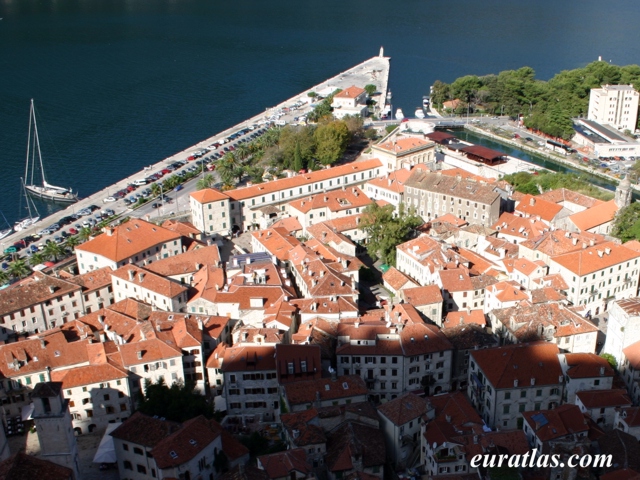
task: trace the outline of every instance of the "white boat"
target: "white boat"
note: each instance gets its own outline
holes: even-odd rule
[[[395,117],[398,120],[403,120],[405,117],[403,113],[402,109],[399,108],[396,110]]]
[[[423,108],[425,109],[429,109],[430,105],[430,97],[428,96],[423,96]]]
[[[415,113],[415,117],[419,119],[421,119],[425,118],[425,114],[422,108],[420,107],[416,109]]]
[[[25,199],[27,204],[26,207],[29,213],[29,216],[23,219],[16,222],[13,227],[16,232],[24,230],[39,221],[40,216],[35,205],[32,200],[27,193],[26,187],[22,178],[21,179],[21,184],[24,194]],[[35,211],[35,215],[32,213]]]
[[[0,212],[3,218],[5,223],[8,228],[6,229],[0,230],[0,239],[2,239],[6,237],[13,232],[13,227],[10,226],[6,218],[2,212]]]
[[[46,181],[40,147],[33,99],[31,101],[28,140],[24,182],[25,189],[28,193],[43,199],[51,201],[67,203],[73,203],[78,201],[78,196],[69,189],[50,184]],[[38,165],[36,163],[36,153],[38,158],[42,184],[37,184],[34,180],[35,171]]]

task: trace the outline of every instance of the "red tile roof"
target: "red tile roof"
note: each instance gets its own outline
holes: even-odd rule
[[[518,380],[518,385],[522,387],[531,385],[531,378],[535,379],[535,385],[557,385],[563,383],[563,375],[557,355],[559,351],[557,345],[549,343],[535,343],[531,344],[518,344],[470,352],[472,357],[493,387],[497,389],[508,388],[514,388],[514,381]]]
[[[429,285],[421,287],[413,288],[404,290],[405,299],[407,303],[417,307],[419,306],[442,303],[443,299],[440,288],[436,285]]]
[[[368,392],[364,381],[360,376],[354,375],[340,376],[335,380],[324,378],[297,382],[285,385],[284,388],[285,395],[290,405],[295,405],[313,403],[316,399],[318,394],[321,401],[328,400],[334,400],[362,396],[366,396]]]
[[[258,466],[263,468],[271,479],[290,478],[288,477],[296,471],[305,477],[311,474],[312,470],[306,459],[306,451],[302,448],[296,448],[285,451],[261,456],[257,458]]]
[[[380,167],[382,164],[379,159],[374,158],[360,161],[307,173],[287,178],[228,191],[227,194],[234,200],[239,201],[258,196],[277,192],[302,186],[351,174],[354,174]]]
[[[570,404],[566,404],[558,407],[553,410],[533,411],[523,412],[522,416],[539,440],[544,442],[561,438],[569,435],[583,433],[589,430],[588,424],[583,414],[578,406]]]
[[[130,264],[123,266],[112,272],[112,276],[116,278],[133,284],[145,289],[166,297],[171,298],[175,297],[188,290],[186,286],[180,283],[155,273],[147,269]]]
[[[230,347],[225,350],[221,370],[225,372],[260,371],[276,371],[275,352],[275,346],[238,346],[236,347]]]
[[[602,390],[580,391],[576,392],[576,396],[587,409],[614,407],[627,407],[633,405],[626,389],[609,389],[607,390]]]
[[[542,199],[526,193],[520,200],[515,209],[515,213],[525,217],[538,217],[547,222],[551,222],[561,211],[564,208],[559,204]]]
[[[399,291],[401,289],[406,286],[413,287],[418,286],[410,278],[392,266],[384,273],[382,277],[385,283],[389,284],[395,291]]]
[[[120,262],[159,244],[180,239],[181,235],[177,233],[140,219],[132,219],[112,229],[108,229],[98,236],[76,247],[77,250],[100,255],[114,262]]]
[[[482,326],[486,326],[486,321],[484,313],[482,310],[461,310],[463,311],[448,312],[443,323],[443,328],[453,327],[453,326],[469,324],[476,324]]]
[[[217,266],[220,261],[220,253],[217,245],[213,245],[193,249],[182,254],[161,259],[147,265],[145,268],[150,271],[166,277],[179,275],[192,274],[198,271],[203,267],[208,265]]]
[[[30,455],[23,452],[19,452],[0,462],[0,480],[31,480],[35,479],[42,480],[73,480],[73,471],[66,467],[57,464],[53,462]]]
[[[365,91],[364,89],[356,86],[351,86],[347,88],[334,95],[334,98],[356,98],[366,92]]]
[[[395,426],[401,426],[412,420],[418,419],[427,412],[427,400],[412,393],[408,392],[396,398],[378,406],[378,412],[392,422]]]
[[[629,249],[613,242],[606,242],[601,244],[554,257],[550,260],[566,268],[571,272],[581,276],[596,272],[626,262],[636,259],[640,257],[640,253]]]
[[[332,190],[289,202],[288,206],[300,212],[307,213],[313,210],[326,208],[331,212],[335,213],[350,209],[363,208],[373,202],[359,187],[343,187],[343,189]]]
[[[349,471],[354,469],[353,459],[358,456],[364,469],[384,465],[386,460],[386,451],[383,433],[379,429],[349,421],[342,424],[330,433],[327,444],[327,453],[325,459],[326,465],[331,472]]]
[[[614,200],[610,200],[610,201],[599,204],[580,212],[574,214],[568,217],[571,222],[581,231],[587,231],[606,223],[612,221],[619,209]]]
[[[404,153],[416,149],[428,148],[435,145],[434,141],[422,139],[417,137],[409,137],[397,138],[397,137],[376,145],[374,147],[394,153]]]
[[[192,198],[201,204],[205,204],[213,202],[222,201],[229,199],[229,196],[222,192],[218,190],[211,188],[206,188],[201,190],[190,193],[190,197]]]
[[[567,375],[572,379],[602,377],[614,377],[614,370],[606,359],[593,353],[566,353],[564,357],[568,366]]]
[[[106,363],[98,365],[79,366],[71,369],[59,370],[51,372],[51,381],[62,382],[64,390],[76,387],[100,383],[105,383],[111,381],[127,379],[129,375],[125,369]]]

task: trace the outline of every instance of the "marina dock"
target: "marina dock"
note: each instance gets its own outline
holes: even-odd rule
[[[307,114],[313,109],[312,98],[307,95],[311,92],[322,93],[348,88],[353,85],[363,87],[368,84],[375,85],[377,89],[373,99],[377,101],[376,111],[381,110],[385,104],[390,68],[390,57],[384,57],[381,48],[380,54],[303,91],[273,107],[266,108],[265,111],[166,158],[135,173],[69,206],[42,219],[27,229],[14,233],[2,239],[0,246],[3,250],[6,246],[11,245],[26,235],[34,234],[55,223],[61,218],[72,214],[91,205],[96,205],[102,208],[111,208],[119,215],[138,217],[135,210],[130,209],[121,199],[115,202],[104,203],[104,199],[135,181],[146,177],[165,168],[168,164],[181,160],[186,160],[193,152],[207,147],[215,142],[252,125],[265,125],[271,115],[299,101],[305,104],[295,111],[287,113],[280,119],[288,124],[293,122],[294,117]],[[186,184],[184,190],[176,193],[176,203],[188,206],[188,200],[180,202],[177,197],[187,195],[195,188],[188,188]],[[188,181],[195,186],[196,179]],[[180,172],[180,168],[171,173]],[[156,183],[162,183],[161,178]]]

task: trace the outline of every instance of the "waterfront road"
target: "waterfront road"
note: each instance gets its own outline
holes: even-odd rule
[[[74,215],[85,208],[112,209],[118,215],[125,214],[138,217],[151,219],[173,212],[188,210],[188,194],[195,189],[196,180],[187,183],[182,191],[176,192],[165,192],[172,202],[164,204],[156,210],[149,205],[134,211],[130,210],[122,199],[112,199],[117,192],[124,190],[137,180],[141,180],[178,162],[184,162],[198,150],[208,149],[205,158],[224,151],[242,140],[247,140],[259,129],[271,125],[283,125],[299,123],[314,107],[308,94],[312,92],[331,92],[337,89],[344,89],[354,85],[361,86],[372,84],[376,86],[378,96],[385,99],[390,66],[390,58],[377,56],[372,58],[289,99],[274,107],[268,108],[264,112],[171,156],[132,175],[76,203],[41,220],[26,230],[16,232],[0,241],[0,249],[4,249],[25,236],[36,234],[64,217]],[[79,230],[84,222],[90,221],[87,215],[60,230],[49,235],[43,235],[36,243],[44,245],[47,240],[60,236],[63,231],[68,233],[71,228]],[[191,167],[194,162],[189,162],[169,174],[175,174],[181,170]],[[128,192],[124,197],[129,197],[146,188],[151,188],[149,184],[133,192]],[[253,128],[242,135],[238,132]],[[19,255],[24,256],[25,251],[20,251]],[[233,139],[229,139],[233,135],[239,135]],[[95,211],[91,215],[95,221]],[[151,200],[150,204],[157,203]]]

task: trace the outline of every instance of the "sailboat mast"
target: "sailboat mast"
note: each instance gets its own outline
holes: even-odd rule
[[[34,127],[34,134],[35,142],[37,149],[40,165],[42,177],[43,185],[46,185],[46,181],[40,148],[36,119],[35,112],[33,105],[33,100],[32,102],[33,121]]]
[[[24,179],[28,178],[29,161],[31,141],[31,132],[33,112],[33,99],[31,99],[31,103],[29,119],[29,127],[28,134],[27,151],[25,169],[25,174]]]

